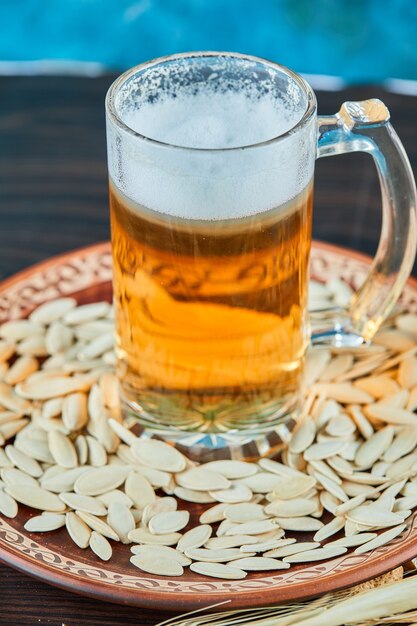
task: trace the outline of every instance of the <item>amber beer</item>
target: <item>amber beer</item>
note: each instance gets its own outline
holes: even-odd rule
[[[157,416],[161,425],[215,431],[266,427],[269,420],[294,404],[307,340],[306,311],[308,265],[311,239],[312,188],[311,184],[289,202],[264,212],[239,219],[225,219],[213,221],[184,219],[163,215],[131,201],[111,182],[110,191],[115,300],[119,371],[129,403],[151,417]]]

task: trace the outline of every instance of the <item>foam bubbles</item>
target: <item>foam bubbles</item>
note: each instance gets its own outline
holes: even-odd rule
[[[249,216],[286,204],[308,185],[313,174],[316,148],[316,128],[314,119],[300,131],[288,134],[281,140],[241,149],[279,137],[296,126],[306,110],[306,95],[290,76],[277,78],[271,70],[261,75],[249,64],[240,59],[222,59],[211,75],[205,70],[204,76],[184,65],[184,60],[166,68],[163,64],[144,78],[139,76],[123,85],[117,96],[118,113],[127,126],[152,141],[144,140],[108,122],[109,173],[117,188],[133,202],[162,214],[190,220],[229,220]],[[230,65],[236,61],[238,69],[231,74]]]
[[[257,99],[249,98],[243,93],[209,93],[201,92],[196,95],[186,95],[180,98],[165,98],[152,104],[146,103],[139,108],[131,108],[124,113],[123,120],[131,128],[146,137],[166,143],[184,147],[206,149],[218,149],[242,147],[267,141],[283,134],[296,125],[301,116],[299,111],[288,110],[282,101],[278,101],[269,96]]]

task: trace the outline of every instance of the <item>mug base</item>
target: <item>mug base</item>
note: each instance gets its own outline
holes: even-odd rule
[[[178,428],[170,428],[158,423],[135,402],[123,400],[124,413],[127,417],[135,419],[137,423],[134,427],[134,432],[144,439],[153,438],[161,439],[172,445],[183,453],[190,460],[201,463],[222,459],[233,459],[255,461],[260,458],[277,456],[284,448],[290,437],[291,432],[296,423],[300,408],[298,400],[281,404],[278,412],[262,426],[258,425],[253,428],[241,430],[235,429],[222,432],[210,432],[209,429],[203,430],[182,430]]]

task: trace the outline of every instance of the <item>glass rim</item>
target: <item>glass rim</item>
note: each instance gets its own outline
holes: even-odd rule
[[[110,86],[106,94],[105,103],[106,112],[110,121],[121,130],[135,137],[139,140],[162,147],[196,153],[215,152],[229,152],[268,146],[284,140],[306,126],[317,110],[317,103],[315,94],[312,88],[304,78],[285,66],[257,56],[231,52],[197,51],[163,56],[137,65],[122,73]],[[204,148],[183,146],[151,138],[134,130],[122,120],[116,109],[116,98],[119,91],[125,82],[140,72],[148,68],[168,62],[183,59],[204,58],[221,57],[246,60],[263,64],[292,78],[304,92],[307,97],[307,107],[299,121],[285,132],[266,140],[240,146],[220,148]]]

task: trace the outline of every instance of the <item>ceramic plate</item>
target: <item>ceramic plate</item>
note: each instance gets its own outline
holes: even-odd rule
[[[221,609],[253,607],[311,596],[359,583],[383,573],[417,555],[417,521],[412,516],[404,533],[389,544],[363,555],[347,554],[324,562],[296,565],[287,570],[271,573],[250,573],[245,580],[225,581],[200,576],[189,571],[181,578],[162,577],[145,574],[132,567],[129,562],[130,551],[128,545],[114,544],[113,559],[107,563],[102,562],[89,550],[80,550],[69,538],[65,529],[43,534],[26,532],[23,524],[34,512],[19,504],[19,514],[14,520],[0,518],[0,558],[4,563],[53,585],[102,600],[144,607],[180,611],[192,610],[223,601],[229,602]],[[111,298],[111,267],[110,244],[103,243],[56,257],[28,269],[5,281],[0,287],[0,322],[25,316],[40,303],[57,297],[71,295],[81,303]],[[321,282],[338,275],[356,288],[361,284],[369,267],[370,259],[348,250],[315,242],[312,251],[311,275]],[[417,311],[417,281],[411,279],[403,292],[402,301],[405,307],[413,311]],[[195,522],[204,507],[200,505],[189,505]]]

